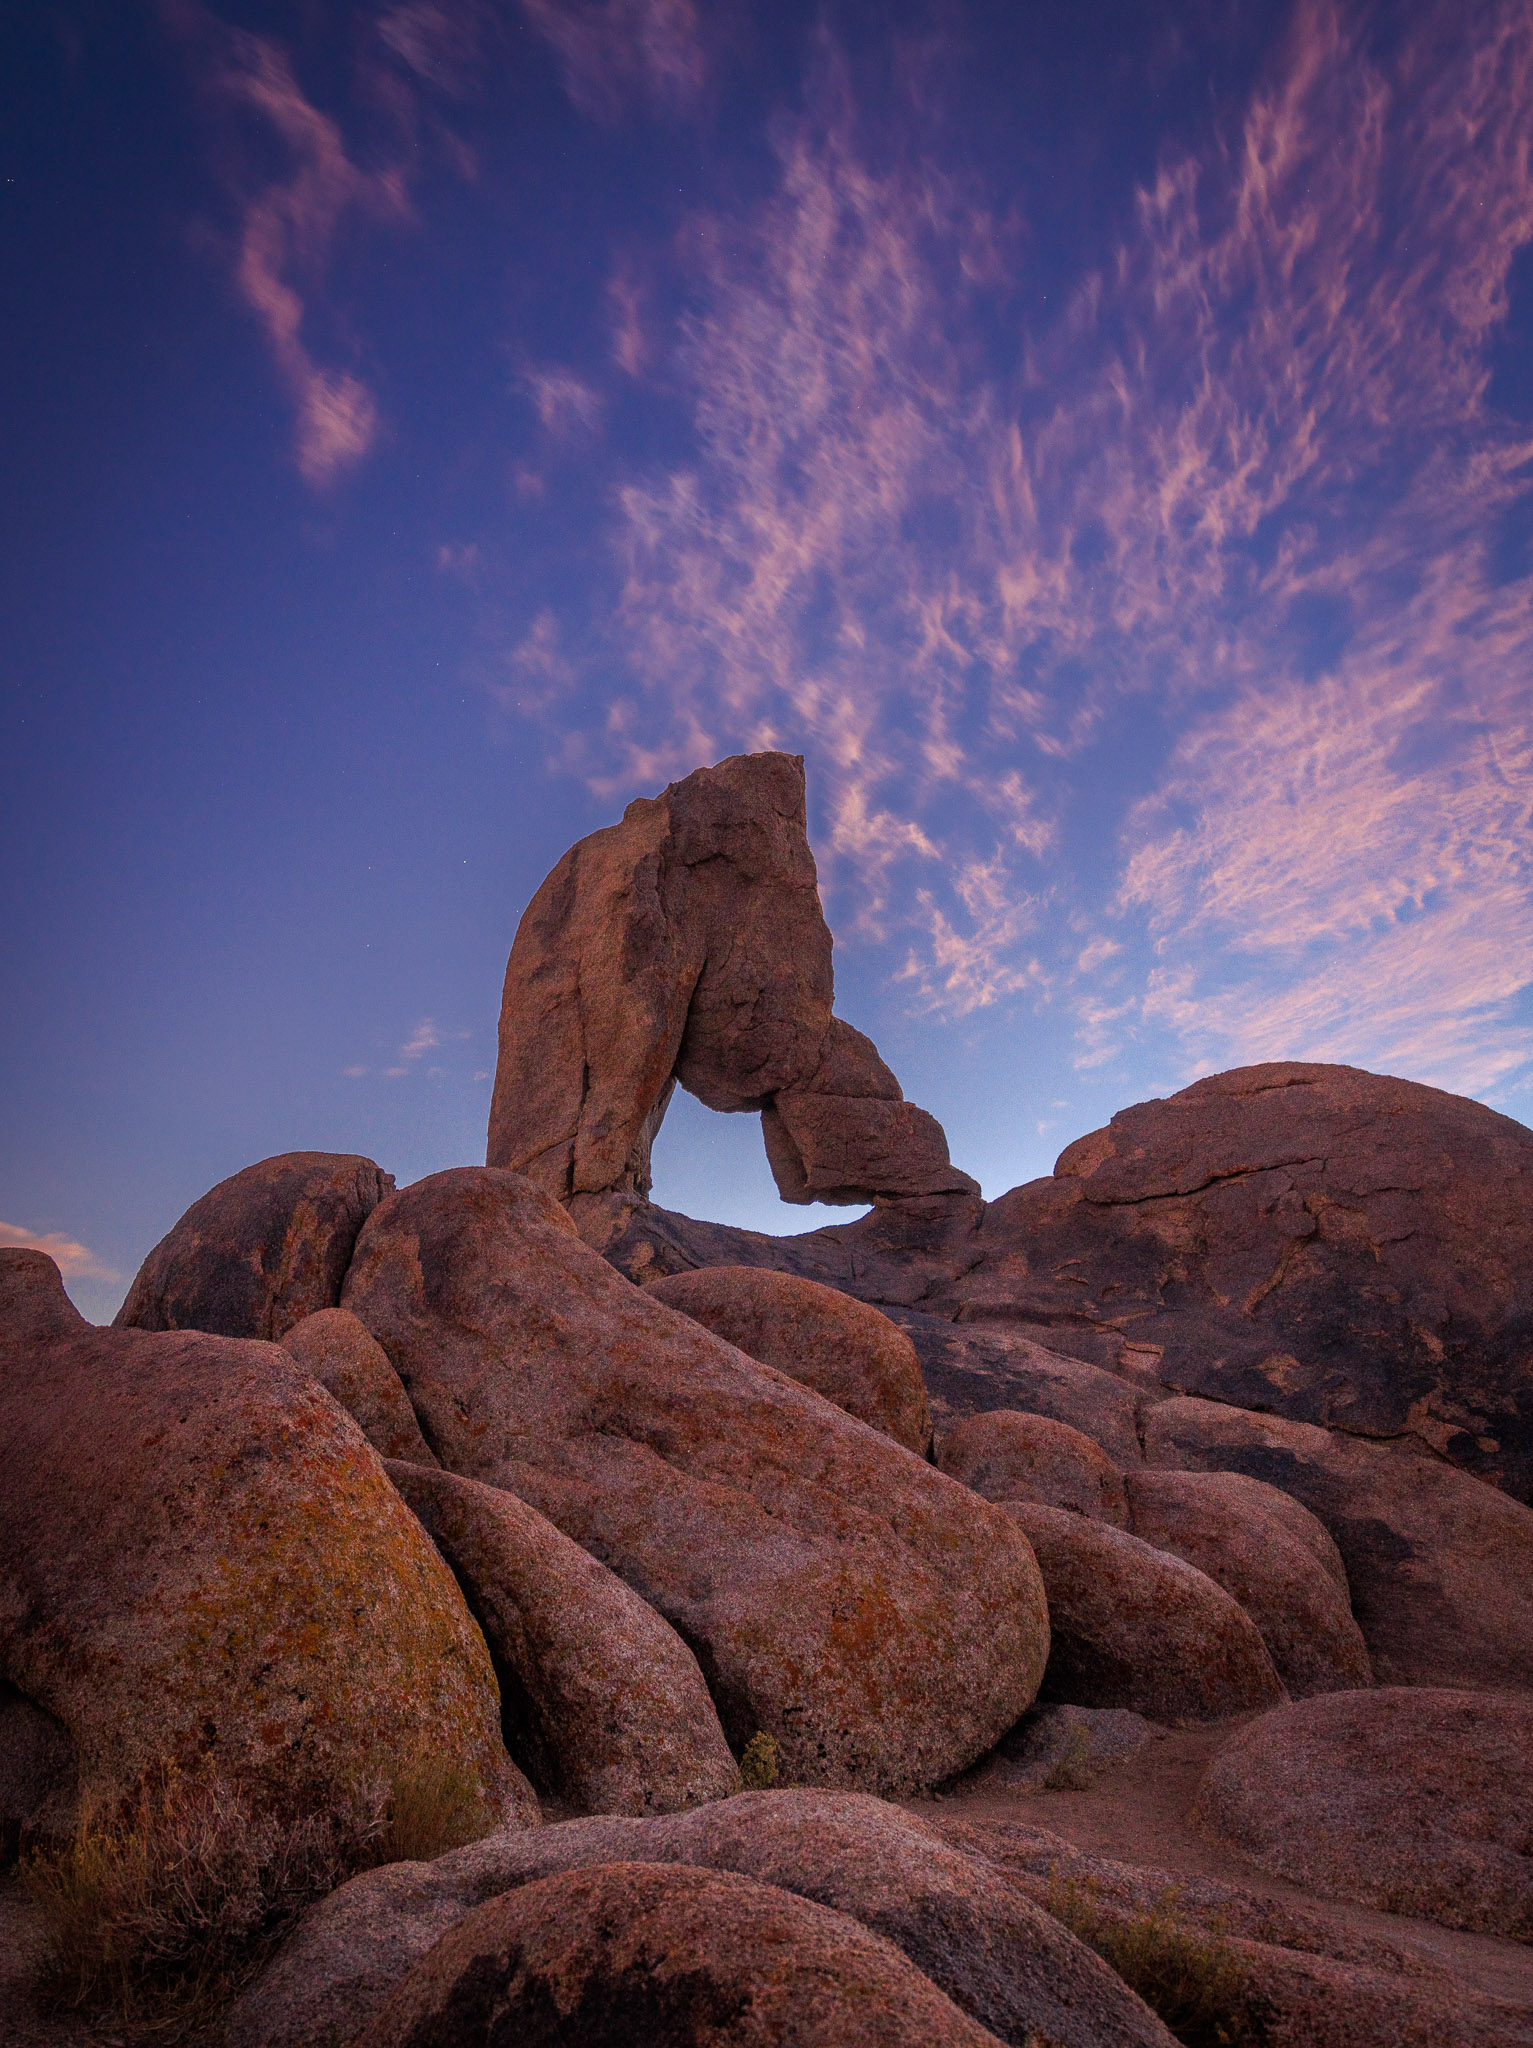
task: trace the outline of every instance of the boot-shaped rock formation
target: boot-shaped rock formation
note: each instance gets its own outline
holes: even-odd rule
[[[841,1203],[978,1191],[976,1183],[950,1165],[944,1132],[933,1116],[904,1101],[899,1084],[867,1038],[833,1016],[832,939],[821,909],[806,828],[803,759],[777,752],[733,757],[629,805],[621,822],[578,842],[547,877],[520,922],[505,977],[487,1164],[525,1172],[561,1201],[588,1194],[648,1195],[650,1149],[676,1082],[716,1111],[760,1111],[769,1160],[785,1201]]]

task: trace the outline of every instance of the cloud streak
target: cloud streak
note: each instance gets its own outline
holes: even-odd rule
[[[21,1226],[0,1222],[0,1247],[38,1250],[52,1258],[64,1278],[116,1282],[124,1276],[81,1243],[62,1233],[35,1233]]]
[[[867,938],[895,940],[911,991],[950,1016],[1029,994],[1075,1004],[1086,1064],[1159,1032],[1187,1066],[1283,1053],[1390,1063],[1465,1087],[1498,1086],[1532,1051],[1516,1013],[1529,979],[1529,581],[1495,575],[1490,536],[1528,492],[1533,440],[1493,407],[1486,352],[1506,314],[1510,263],[1533,234],[1533,9],[1424,12],[1386,60],[1342,9],[1305,4],[1256,95],[1197,155],[1168,159],[1136,198],[1119,247],[1056,315],[1029,301],[1017,251],[980,195],[913,150],[864,148],[851,84],[828,44],[808,112],[780,130],[777,193],[750,218],[699,223],[695,310],[666,372],[693,409],[695,460],[621,486],[612,538],[622,580],[613,631],[632,680],[591,720],[574,671],[544,707],[594,789],[627,794],[733,747],[794,745],[813,756],[827,878],[848,888]],[[1069,868],[1067,821],[1095,800],[1091,768],[1146,714],[1172,736],[1158,789],[1124,818],[1120,881],[1095,900]],[[1005,375],[967,337],[1015,316],[1016,369]]]

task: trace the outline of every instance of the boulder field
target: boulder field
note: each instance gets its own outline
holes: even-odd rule
[[[1206,1078],[1067,1146],[1053,1174],[987,1203],[867,1040],[839,1017],[796,757],[767,753],[700,770],[570,850],[521,918],[507,969],[487,1159],[404,1186],[360,1154],[291,1153],[244,1168],[197,1201],[148,1256],[111,1330],[85,1325],[41,1252],[0,1250],[0,1846],[53,1841],[158,1773],[209,1769],[273,1812],[313,1811],[426,1757],[469,1783],[483,1838],[440,1858],[364,1871],[310,1909],[226,2019],[228,2048],[448,2041],[938,2042],[1166,2048],[1174,2034],[1114,1969],[1157,1915],[1245,1987],[1225,2038],[1330,2047],[1533,2042],[1533,2021],[1269,1897],[1085,1853],[1017,1816],[1016,1802],[1087,1789],[1171,1741],[1207,1743],[1189,1825],[1204,1850],[1308,1894],[1509,1942],[1529,1941],[1533,1720],[1533,1133],[1473,1102],[1357,1069],[1282,1062]],[[649,1149],[675,1085],[721,1111],[755,1113],[784,1199],[873,1203],[859,1220],[780,1237],[680,1217],[649,1202]],[[929,1819],[892,1803],[942,1793]]]

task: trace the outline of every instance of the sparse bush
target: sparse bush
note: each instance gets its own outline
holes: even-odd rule
[[[1088,1790],[1094,1782],[1095,1774],[1092,1768],[1091,1745],[1086,1731],[1079,1724],[1070,1728],[1063,1750],[1042,1781],[1045,1790]]]
[[[759,1730],[748,1742],[740,1758],[741,1783],[746,1790],[770,1790],[779,1783],[781,1764],[780,1752],[776,1740],[768,1733]]]
[[[479,1780],[453,1757],[423,1756],[406,1763],[395,1776],[387,1801],[386,1818],[368,1859],[372,1863],[430,1859],[479,1838],[487,1831],[491,1821]]]
[[[170,1764],[151,1774],[124,1800],[87,1809],[68,1842],[35,1850],[22,1860],[22,1877],[45,1915],[49,1938],[42,1997],[55,2008],[104,2010],[129,2031],[174,2041],[197,2028],[256,1973],[305,1906],[361,1870],[389,1862],[432,1857],[484,1833],[488,1818],[478,1781],[450,1759],[409,1755],[386,1784],[379,1779],[329,1791],[324,1809],[285,1819],[259,1808],[206,1765],[187,1773]]]
[[[1045,1903],[1052,1914],[1099,1954],[1157,2015],[1186,2048],[1255,2048],[1261,2038],[1245,1970],[1236,1951],[1221,1933],[1196,1929],[1177,1916],[1178,1890],[1169,1887],[1150,1910],[1138,1912],[1104,1907],[1095,1883],[1061,1879],[1052,1871]]]

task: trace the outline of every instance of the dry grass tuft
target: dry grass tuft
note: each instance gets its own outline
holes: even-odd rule
[[[169,1763],[145,1778],[127,1798],[86,1810],[71,1839],[24,1856],[20,1870],[48,1925],[48,1957],[41,1994],[51,2008],[109,2014],[130,2034],[174,2042],[197,2030],[260,1969],[304,1907],[363,1869],[398,1860],[430,1858],[485,1833],[489,1820],[478,1782],[452,1761],[412,1756],[402,1761],[390,1784],[375,1781],[342,1790],[325,1810],[285,1819],[253,1806],[246,1796],[205,1766],[188,1773]]]
[[[740,1759],[741,1782],[745,1790],[768,1790],[778,1786],[781,1770],[780,1750],[776,1741],[769,1733],[761,1731],[754,1735],[746,1745]]]
[[[395,1775],[387,1802],[385,1818],[369,1858],[370,1863],[429,1860],[482,1837],[493,1823],[478,1778],[451,1757],[423,1756],[406,1762]]]
[[[1177,1915],[1180,1892],[1170,1887],[1150,1910],[1138,1912],[1103,1905],[1095,1883],[1061,1879],[1052,1871],[1045,1901],[1048,1910],[1100,1956],[1160,2018],[1185,2048],[1255,2048],[1262,2037],[1246,1972],[1239,1955],[1221,1933],[1198,1930]]]

